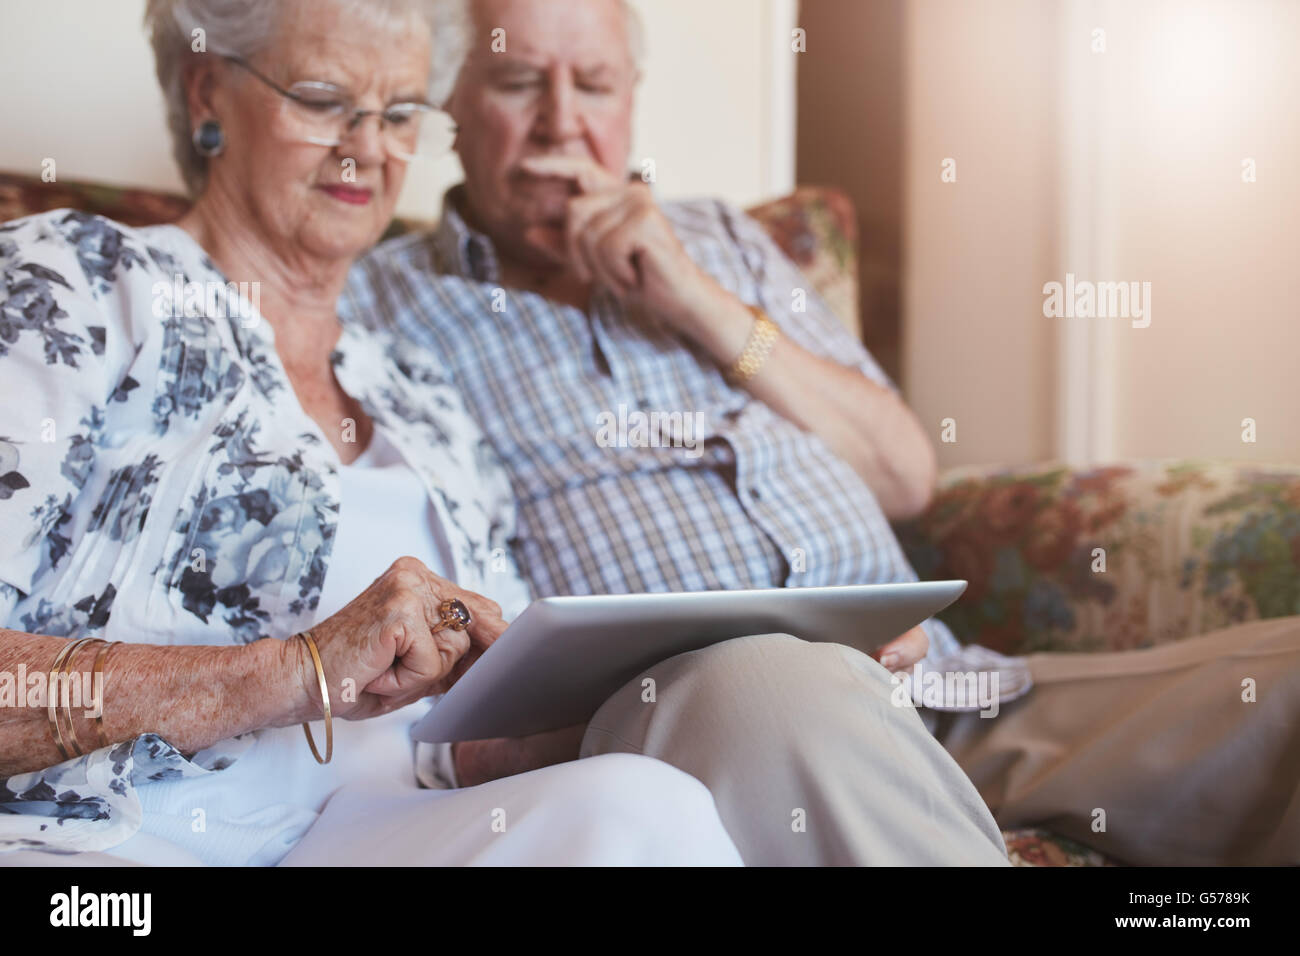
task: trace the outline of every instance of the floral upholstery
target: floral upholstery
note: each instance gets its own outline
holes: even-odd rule
[[[971,582],[967,594],[942,616],[960,639],[1012,654],[1036,651],[1095,651],[1147,647],[1260,617],[1300,614],[1300,467],[1153,460],[1078,471],[1051,464],[1015,468],[966,466],[945,471],[933,504],[919,519],[898,525],[899,536],[921,579],[960,577]],[[835,190],[804,186],[791,195],[750,210],[852,330],[857,330],[856,220],[850,199]],[[63,206],[94,212],[136,226],[175,219],[189,206],[185,198],[171,194],[85,183],[43,183],[36,177],[0,173],[0,221]],[[1110,866],[1100,853],[1040,829],[1004,832],[1012,863],[1024,866]],[[396,219],[386,234],[393,235],[427,224]]]
[[[921,578],[963,578],[970,582],[966,595],[942,616],[962,642],[980,644],[1005,653],[1104,651],[1149,647],[1259,618],[1300,614],[1300,467],[1206,462],[1143,461],[1083,471],[1045,464],[1019,468],[956,468],[944,473],[934,503],[921,518],[896,529]]]
[[[59,208],[72,208],[104,216],[131,226],[142,226],[171,221],[183,214],[190,204],[184,197],[162,192],[81,182],[43,182],[35,176],[0,173],[0,222]]]
[[[855,210],[848,196],[834,188],[802,186],[787,196],[749,209],[748,214],[761,223],[785,253],[809,279],[812,285],[852,332],[860,333],[859,316],[857,258],[858,237]]]
[[[179,218],[190,206],[189,199],[181,195],[158,191],[77,181],[42,182],[39,177],[0,172],[0,222],[58,208],[72,208],[106,217],[130,226],[143,226],[169,222]],[[430,224],[416,220],[394,219],[383,238],[389,238]]]
[[[1040,829],[1021,829],[1002,832],[1012,865],[1027,867],[1069,866],[1073,867],[1092,866],[1113,866],[1117,865],[1100,853],[1076,842]]]

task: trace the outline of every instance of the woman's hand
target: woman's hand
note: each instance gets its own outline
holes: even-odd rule
[[[350,604],[311,629],[316,642],[329,687],[332,713],[340,718],[358,720],[383,715],[432,694],[445,692],[506,628],[499,605],[486,597],[463,589],[432,572],[417,558],[400,557]],[[290,722],[319,719],[322,712],[316,668],[303,640],[284,641],[286,653],[301,679],[303,693]],[[464,632],[442,627],[438,606],[445,600],[458,599],[470,610],[471,624]]]

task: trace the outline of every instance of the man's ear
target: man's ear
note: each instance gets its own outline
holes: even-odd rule
[[[459,152],[461,131],[464,125],[462,117],[466,115],[464,111],[466,106],[462,83],[458,77],[456,82],[441,108],[452,119],[455,133],[451,148],[452,152]]]

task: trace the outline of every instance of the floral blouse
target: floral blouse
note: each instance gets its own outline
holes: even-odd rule
[[[60,210],[0,224],[0,626],[40,634],[156,644],[230,644],[291,635],[313,624],[339,515],[339,456],[298,402],[252,289],[229,282],[188,234],[175,225],[135,229],[77,211]],[[530,597],[510,554],[514,506],[508,481],[447,375],[390,337],[347,326],[330,358],[337,379],[405,458],[427,489],[451,546],[456,582],[499,601],[508,620],[521,611]],[[46,769],[0,781],[0,847],[99,849],[119,843],[139,827],[140,808],[132,789],[143,782],[209,772],[234,760],[243,745],[229,740],[187,760],[160,736],[148,734]]]

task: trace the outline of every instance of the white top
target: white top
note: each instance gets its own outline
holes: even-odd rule
[[[371,443],[353,463],[340,466],[341,500],[332,560],[326,574],[316,617],[318,624],[351,602],[399,557],[406,555],[418,558],[434,573],[453,581],[452,561],[447,538],[432,502],[421,481],[396,448],[376,428]]]
[[[389,335],[344,326],[328,359],[341,387],[365,408],[383,439],[360,464],[343,467],[321,428],[302,408],[276,348],[273,326],[188,234],[174,226],[135,229],[64,209],[6,224],[0,243],[0,300],[10,307],[1,318],[0,406],[21,406],[26,414],[6,417],[0,441],[0,625],[35,633],[165,645],[235,645],[296,634],[350,602],[401,554],[411,553],[459,585],[499,602],[508,620],[528,605],[528,589],[512,559],[514,505],[510,482],[438,358]],[[322,768],[311,758],[300,727],[265,729],[218,742],[190,758],[154,732],[31,773],[11,775],[0,789],[0,849],[110,850],[139,832],[190,850],[206,862],[274,862],[311,823],[331,793],[344,783],[390,778],[413,790],[428,777],[406,729],[430,704],[421,702],[371,721],[335,721],[335,761]],[[31,322],[14,324],[8,317],[26,304]],[[386,438],[410,468],[396,468]],[[424,489],[417,502],[411,471]]]
[[[431,706],[427,698],[382,717],[361,721],[334,720],[335,748],[332,763],[319,767],[310,756],[299,727],[262,731],[249,750],[230,767],[209,779],[141,789],[144,811],[142,834],[112,852],[150,865],[176,862],[168,853],[182,852],[211,865],[276,864],[314,822],[326,801],[341,787],[354,782],[384,783],[414,790],[417,776],[426,786],[446,787],[454,781],[449,747],[412,743],[408,730]],[[411,554],[435,572],[450,579],[446,537],[425,488],[395,446],[376,431],[370,445],[352,464],[339,466],[341,497],[333,555],[322,589],[315,621],[324,621],[360,595],[397,557]],[[204,829],[195,834],[190,826],[194,806],[205,807]],[[311,723],[318,747],[324,748],[324,721]],[[162,838],[168,845],[159,848],[152,838]]]

